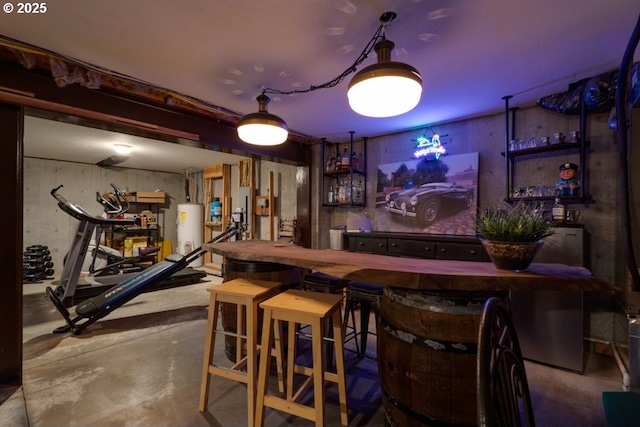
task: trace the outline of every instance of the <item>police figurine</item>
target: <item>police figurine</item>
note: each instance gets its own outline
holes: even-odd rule
[[[579,165],[572,163],[564,163],[559,167],[560,173],[559,171],[560,180],[557,181],[555,187],[557,196],[561,196],[578,195],[581,184],[579,177]]]

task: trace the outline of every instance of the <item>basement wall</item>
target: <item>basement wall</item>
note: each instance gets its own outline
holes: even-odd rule
[[[162,190],[167,194],[166,203],[160,206],[159,226],[161,239],[171,239],[175,250],[177,239],[177,204],[186,203],[186,196],[183,174],[149,171],[121,168],[102,168],[94,165],[32,158],[24,158],[24,247],[37,244],[49,246],[54,264],[55,275],[57,279],[62,271],[63,261],[77,229],[78,221],[60,210],[49,191],[62,184],[61,194],[71,202],[78,204],[94,215],[102,215],[103,208],[96,200],[96,192],[104,193],[111,191],[111,183],[130,192]],[[256,195],[268,195],[268,172],[274,172],[274,195],[276,199],[276,215],[274,219],[274,229],[277,233],[278,218],[291,219],[295,217],[297,207],[296,198],[296,167],[268,161],[259,161],[256,174]],[[231,187],[232,209],[244,206],[244,201],[240,201],[238,195],[238,165],[231,165]],[[269,239],[269,217],[260,216],[253,219],[256,223],[256,238]],[[202,183],[197,190],[192,188],[191,202],[203,203]],[[202,173],[194,173],[194,179],[201,183]]]
[[[580,166],[586,169],[586,188],[592,196],[592,203],[586,204],[569,205],[569,209],[581,210],[581,221],[590,235],[588,265],[595,275],[621,288],[625,283],[626,271],[620,246],[619,171],[615,131],[608,128],[608,113],[588,115],[586,138],[592,142],[587,149],[586,164]],[[441,135],[449,135],[440,139],[450,155],[479,152],[479,183],[478,208],[482,209],[499,202],[505,198],[507,182],[504,157],[500,154],[505,151],[505,118],[503,112],[472,119],[434,125],[431,129]],[[377,173],[379,164],[411,160],[416,138],[425,134],[431,136],[431,130],[423,128],[407,132],[369,139],[367,158],[367,208],[326,208],[318,205],[319,214],[316,229],[318,239],[313,243],[317,248],[329,248],[329,227],[347,224],[347,219],[367,216],[372,219],[372,230],[376,230],[375,206]],[[526,139],[534,131],[537,136],[553,136],[553,132],[562,132],[566,135],[573,130],[579,130],[579,117],[562,115],[536,106],[518,108],[516,115],[515,138]],[[515,186],[540,185],[553,185],[558,178],[558,166],[566,161],[574,161],[570,155],[562,152],[527,157],[527,162],[518,161]],[[615,302],[609,293],[589,293],[585,297],[588,315],[585,336],[610,340],[612,336],[612,313]],[[314,153],[315,164],[323,165],[320,147],[316,147]],[[317,171],[316,182],[318,193],[321,180],[321,171]]]

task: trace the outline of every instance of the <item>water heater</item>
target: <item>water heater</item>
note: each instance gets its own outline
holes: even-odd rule
[[[177,245],[176,252],[183,255],[187,254],[203,245],[203,214],[204,208],[202,204],[193,203],[177,204],[178,213],[177,214]],[[203,265],[203,259],[200,257],[190,263],[189,267],[199,267]]]

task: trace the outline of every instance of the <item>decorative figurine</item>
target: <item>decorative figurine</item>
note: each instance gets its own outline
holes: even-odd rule
[[[579,165],[572,163],[564,163],[559,167],[560,173],[559,172],[560,179],[555,183],[556,195],[559,196],[578,195],[581,184],[579,177]]]

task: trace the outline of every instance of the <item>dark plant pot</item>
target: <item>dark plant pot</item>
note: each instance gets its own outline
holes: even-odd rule
[[[496,268],[504,270],[517,271],[525,271],[529,267],[538,251],[545,241],[543,239],[533,243],[516,243],[496,241],[483,240],[481,241]]]

